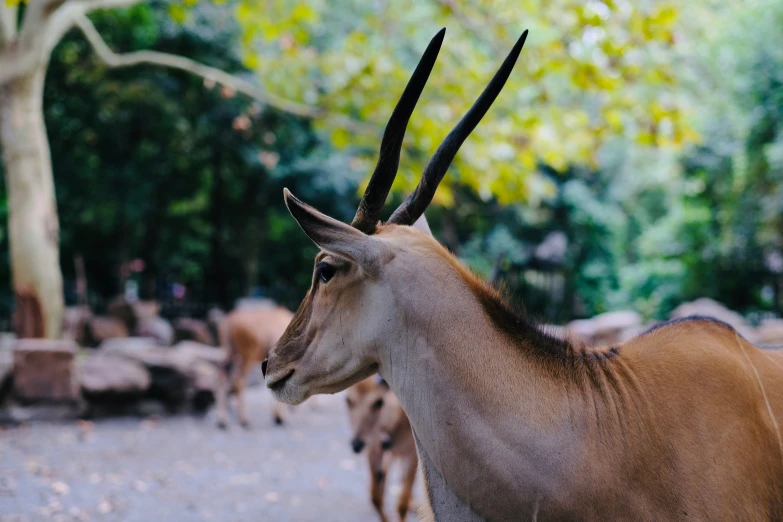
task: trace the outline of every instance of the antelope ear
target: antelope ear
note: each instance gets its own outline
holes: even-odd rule
[[[288,210],[308,237],[323,250],[334,255],[345,258],[365,267],[373,265],[380,253],[380,242],[347,224],[341,222],[322,213],[293,196],[289,190],[284,188],[284,199]]]
[[[429,227],[428,223],[424,214],[422,214],[420,218],[412,225],[412,227],[429,236],[434,237]]]

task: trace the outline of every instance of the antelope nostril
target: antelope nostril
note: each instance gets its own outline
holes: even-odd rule
[[[278,380],[274,382],[268,384],[268,387],[273,390],[281,389],[285,384],[291,377],[294,373],[295,369],[291,369],[288,373]]]
[[[265,377],[266,375],[267,370],[268,358],[264,360],[261,365],[262,376]]]
[[[364,441],[360,439],[354,439],[351,443],[352,448],[355,453],[357,454],[361,452],[365,445]]]

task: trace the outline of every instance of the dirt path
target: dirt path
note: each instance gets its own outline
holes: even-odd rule
[[[369,500],[365,455],[355,456],[349,448],[349,430],[342,395],[315,398],[292,412],[286,427],[275,427],[271,421],[271,399],[264,389],[254,389],[249,392],[248,402],[255,426],[248,432],[235,425],[226,433],[215,429],[212,414],[203,419],[187,417],[166,418],[158,420],[114,419],[87,423],[39,424],[0,431],[0,522],[52,520],[73,521],[99,520],[130,522],[173,521],[279,521],[348,522],[377,520]],[[396,473],[392,475],[387,507],[392,508],[397,489]]]

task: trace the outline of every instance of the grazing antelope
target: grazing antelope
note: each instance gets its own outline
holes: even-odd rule
[[[379,381],[374,377],[370,377],[349,388],[346,397],[350,423],[354,432],[351,445],[355,453],[360,453],[366,446],[370,473],[370,486],[371,500],[382,522],[388,521],[384,511],[385,487],[389,469],[393,461],[400,461],[403,467],[402,474],[402,486],[397,504],[397,510],[400,521],[404,521],[408,513],[418,465],[418,458],[409,421],[399,402],[384,381]]]
[[[264,379],[279,400],[297,405],[313,394],[338,392],[376,372],[388,382],[411,421],[433,516],[443,521],[508,520],[783,520],[783,443],[779,423],[783,421],[783,352],[761,350],[720,321],[696,317],[661,325],[618,345],[596,348],[554,337],[511,308],[496,291],[478,279],[433,238],[409,226],[421,216],[462,143],[488,109],[510,73],[525,39],[525,32],[476,103],[441,144],[426,167],[418,186],[384,225],[378,217],[396,172],[404,129],[431,68],[443,36],[440,32],[430,45],[396,107],[383,137],[379,162],[351,225],[344,224],[302,203],[285,190],[286,205],[305,233],[319,246],[312,285],[287,330],[270,353]]]
[[[218,428],[227,428],[227,404],[230,393],[235,393],[237,400],[237,414],[241,425],[247,429],[250,425],[244,398],[244,390],[247,376],[254,365],[266,359],[268,352],[281,336],[294,315],[287,309],[273,304],[265,304],[235,309],[224,317],[219,326],[220,345],[226,350],[226,360],[221,369],[216,398]],[[276,424],[282,424],[284,420],[284,405],[277,402],[273,413]]]

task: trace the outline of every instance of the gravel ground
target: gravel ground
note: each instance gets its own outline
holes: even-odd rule
[[[144,420],[127,418],[53,424],[37,424],[0,430],[0,521],[85,521],[89,520],[135,522],[170,521],[289,521],[348,522],[377,520],[369,499],[366,457],[353,455],[349,446],[349,429],[342,395],[316,397],[291,412],[286,427],[275,427],[271,420],[271,397],[264,389],[256,388],[248,392],[248,406],[255,424],[248,432],[234,424],[225,432],[215,429],[212,411],[206,418],[180,417]],[[387,513],[391,516],[399,484],[393,471],[387,496]],[[416,499],[422,498],[420,481]]]

